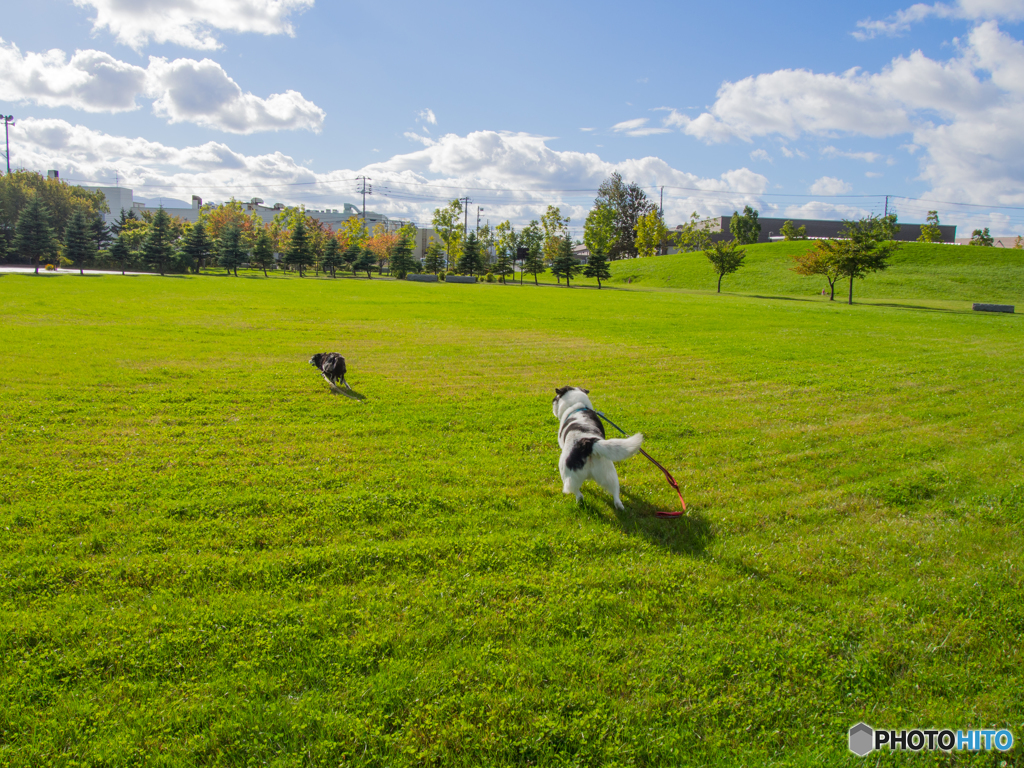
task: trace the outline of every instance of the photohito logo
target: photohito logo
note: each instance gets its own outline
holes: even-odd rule
[[[850,728],[848,734],[849,749],[855,754],[863,757],[875,750],[879,750],[886,746],[891,750],[908,750],[918,752],[924,750],[961,751],[988,751],[993,749],[1004,752],[1009,751],[1014,746],[1014,735],[1008,730],[978,729],[962,731],[922,729],[902,730],[876,730],[861,721]]]

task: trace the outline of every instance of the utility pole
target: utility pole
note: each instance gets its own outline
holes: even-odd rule
[[[464,240],[466,236],[468,228],[468,207],[471,201],[468,197],[460,198],[459,201],[464,204]]]
[[[479,236],[479,231],[481,212],[485,209],[478,205],[477,221],[476,226],[476,232]]]
[[[885,197],[885,211],[884,216],[888,217],[888,203],[889,197],[887,194]]]
[[[660,186],[660,200],[659,211],[659,215],[663,220],[663,196],[664,186]]]
[[[363,228],[366,228],[366,194],[372,194],[372,185],[367,183],[372,180],[365,176],[356,177],[360,187],[356,191],[362,193],[363,201],[362,210]]]
[[[5,154],[7,171],[8,176],[11,172],[10,162],[9,135],[9,127],[15,125],[14,119],[13,115],[3,116],[5,127],[5,140],[6,150]]]

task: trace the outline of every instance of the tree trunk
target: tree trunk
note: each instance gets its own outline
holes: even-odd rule
[[[849,291],[849,295],[848,304],[852,306],[853,283],[853,276],[850,277]]]
[[[35,274],[38,275],[39,265],[39,261],[38,256],[34,258],[35,264]]]
[[[263,270],[264,268],[265,277],[268,277],[267,272],[265,265],[264,264]]]
[[[601,288],[601,282],[600,278],[597,278],[598,282],[598,287],[600,291]]]
[[[718,282],[718,287],[717,292],[720,293],[721,286],[721,282],[724,275],[720,274]]]
[[[830,301],[834,301],[834,299],[835,281],[830,281],[829,286],[830,284]]]
[[[237,267],[235,267],[234,270],[234,276],[237,277]]]

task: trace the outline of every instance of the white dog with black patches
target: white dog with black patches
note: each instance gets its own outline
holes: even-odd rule
[[[606,439],[602,421],[593,409],[588,396],[589,390],[568,386],[557,389],[552,406],[553,413],[560,423],[558,441],[562,452],[559,461],[559,469],[563,482],[563,493],[576,495],[577,502],[582,501],[581,485],[588,479],[592,479],[612,496],[616,509],[624,509],[619,493],[619,483],[614,463],[631,457],[639,452],[644,436],[639,433],[623,439]]]

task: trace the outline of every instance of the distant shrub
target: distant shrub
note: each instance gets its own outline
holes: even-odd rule
[[[488,272],[485,278],[487,283],[494,283],[496,278],[495,277],[492,273]]]
[[[445,281],[446,277],[446,272],[442,271],[438,273],[439,282],[440,281]]]

